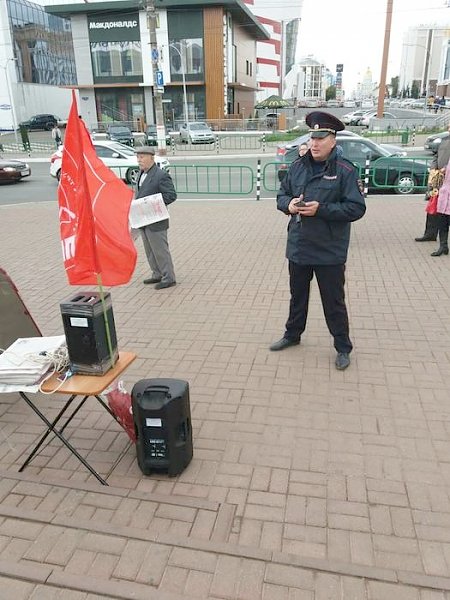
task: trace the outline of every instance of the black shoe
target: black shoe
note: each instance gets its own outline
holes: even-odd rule
[[[436,241],[437,237],[438,236],[425,236],[425,235],[421,237],[416,237],[415,240],[417,242]]]
[[[171,287],[176,285],[176,281],[171,281],[173,282],[160,282],[155,285],[155,289],[163,289]]]
[[[292,340],[284,337],[272,344],[269,348],[272,351],[279,351],[291,346],[298,345],[300,344],[300,340]]]
[[[161,280],[161,278],[157,278],[151,277],[152,278],[144,279],[143,282],[145,284],[152,284],[159,283]]]
[[[345,370],[350,364],[350,358],[349,353],[338,353],[336,357],[335,364],[337,370]]]
[[[444,246],[440,246],[438,250],[430,254],[434,257],[438,256],[441,256],[442,254],[447,255],[449,254],[449,248]]]

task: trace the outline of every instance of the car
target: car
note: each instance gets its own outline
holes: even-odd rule
[[[139,171],[136,154],[130,147],[117,142],[107,141],[94,141],[93,145],[99,158],[119,177],[128,183],[133,185],[136,183]],[[60,180],[63,147],[62,145],[52,156],[50,160],[50,175]],[[156,156],[155,159],[156,164],[161,168],[169,172],[170,168],[170,164],[166,157]]]
[[[362,126],[369,127],[373,124],[374,120],[378,118],[377,115],[377,111],[369,111],[366,115],[361,118],[358,124]],[[393,114],[389,112],[383,112],[381,119],[386,119],[397,120],[397,117]]]
[[[22,179],[31,175],[31,170],[28,164],[22,161],[18,160],[11,159],[7,159],[0,157],[0,182],[5,183],[12,182],[16,183]]]
[[[343,103],[343,107],[346,108],[356,108],[356,102],[353,100],[345,100]]]
[[[388,149],[368,139],[345,130],[338,133],[336,137],[337,144],[341,147],[343,156],[355,164],[362,175],[364,173],[366,158],[370,158],[369,189],[391,189],[395,186],[396,194],[411,194],[418,188],[424,189],[428,179],[428,160],[418,159],[405,157],[402,149],[392,154]],[[280,181],[284,178],[291,162],[297,158],[298,154],[297,146],[291,148],[283,154],[277,155],[276,160],[280,162],[278,169],[278,177]],[[309,139],[309,133],[296,140],[304,138],[302,141]]]
[[[439,146],[443,139],[447,138],[450,135],[448,131],[438,133],[434,134],[427,137],[424,144],[424,148],[434,153],[437,153]]]
[[[182,143],[189,143],[193,144],[202,143],[215,143],[215,136],[212,130],[206,123],[202,122],[191,122],[193,123],[183,124],[180,128],[180,139]]]
[[[58,119],[55,115],[51,114],[39,114],[33,116],[29,119],[20,123],[19,124],[19,128],[24,127],[29,130],[45,130],[50,131],[54,126],[58,124]]]
[[[146,144],[150,146],[157,146],[157,129],[156,125],[152,124],[147,126],[145,133]],[[166,145],[172,145],[172,138],[170,134],[166,131]]]
[[[278,144],[277,149],[277,160],[282,160],[286,153],[294,147],[298,152],[298,147],[302,144],[308,143],[310,137],[309,133],[305,133],[292,141]],[[406,156],[407,154],[401,146],[396,146],[393,144],[378,144],[390,154],[395,154],[398,156]],[[362,136],[349,129],[345,129],[339,132],[340,137],[358,137],[364,139]],[[296,159],[295,153],[289,154],[289,163]]]
[[[374,107],[374,103],[372,99],[362,99],[360,107],[363,109],[371,109]]]
[[[341,117],[341,120],[344,124],[349,125],[358,125],[361,119],[366,115],[368,111],[366,110],[359,109],[357,110],[346,114]]]
[[[130,146],[134,146],[134,138],[131,129],[127,126],[117,124],[108,125],[106,132],[109,140],[117,142]]]

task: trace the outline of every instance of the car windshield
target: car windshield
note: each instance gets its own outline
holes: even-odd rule
[[[118,152],[127,156],[135,156],[135,152],[129,147],[123,144],[117,143],[112,143],[107,145],[107,147],[114,151]]]
[[[355,138],[355,139],[348,137],[342,137],[338,136],[336,139],[338,145],[342,145],[344,148],[344,155],[350,160],[356,160],[361,157],[365,156],[370,153],[379,155],[385,157],[391,156],[391,153],[379,145],[369,140]]]
[[[119,133],[130,134],[131,132],[129,128],[127,127],[115,126],[111,126],[108,130],[112,133]]]
[[[204,130],[208,131],[210,130],[208,126],[202,123],[197,123],[195,124],[190,124],[189,128],[192,130]]]
[[[156,133],[156,126],[152,125],[147,127],[147,133]]]

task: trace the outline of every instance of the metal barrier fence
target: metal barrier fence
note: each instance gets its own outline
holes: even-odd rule
[[[429,167],[432,157],[426,157],[395,157],[395,163],[393,163],[392,157],[382,157],[376,160],[375,164],[370,166],[369,171],[369,189],[388,189],[397,191],[406,194],[426,190],[428,181]],[[356,165],[359,171],[359,175],[362,180],[364,179],[365,167],[361,165]]]
[[[177,191],[179,193],[212,194],[252,194],[254,187],[255,177],[253,169],[249,166],[229,165],[179,165],[178,164],[170,166],[170,173]]]
[[[428,172],[432,157],[382,157],[376,160],[368,169],[368,189],[379,189],[394,190],[406,194],[427,190]],[[263,188],[267,191],[272,192],[278,191],[280,181],[284,176],[289,166],[287,163],[275,162],[267,162],[263,168],[262,177]],[[366,175],[365,165],[355,164],[360,178],[364,182]]]
[[[29,149],[25,149],[22,143],[7,142],[9,143],[0,143],[0,151],[7,153],[21,153],[26,152],[29,156],[34,152],[43,152],[51,154],[56,151],[56,146],[54,142],[49,143],[31,142]]]

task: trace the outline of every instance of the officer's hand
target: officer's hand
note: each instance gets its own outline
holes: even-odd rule
[[[298,197],[292,198],[288,206],[288,211],[292,214],[298,214],[299,212],[299,207],[295,205],[302,200],[303,202],[304,195],[302,194]]]
[[[315,215],[317,211],[319,206],[319,202],[315,201],[309,201],[307,202],[306,202],[304,207],[299,207],[297,212],[302,216],[306,217],[310,217]]]

